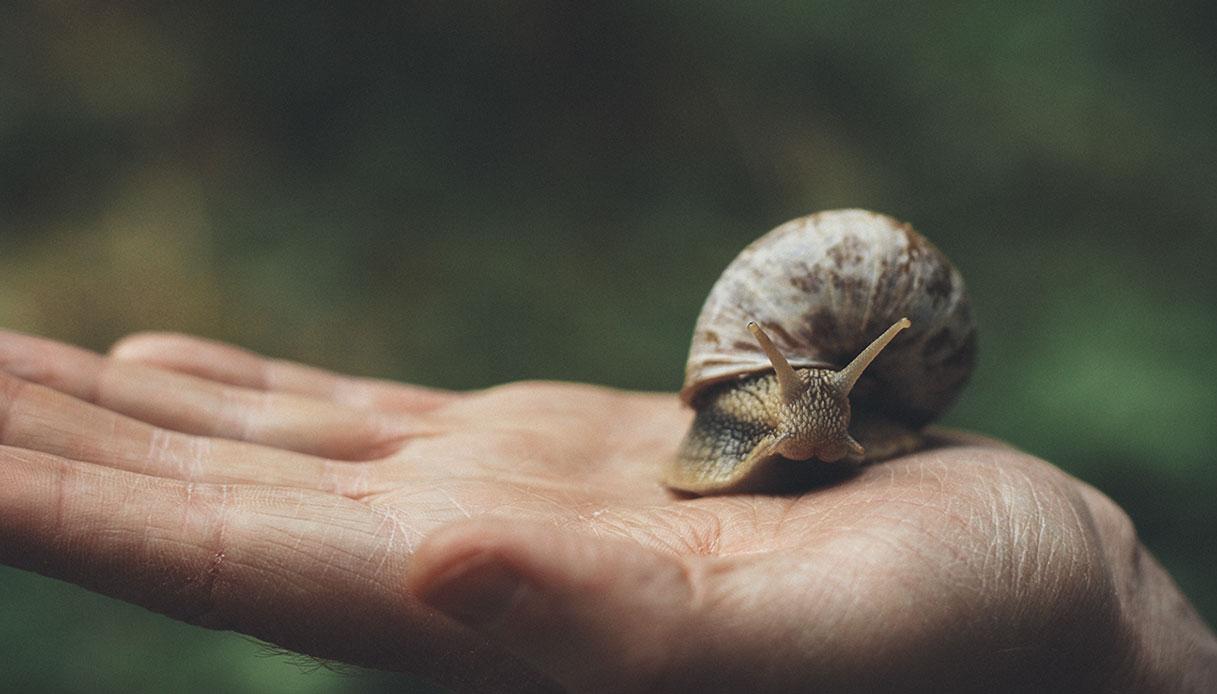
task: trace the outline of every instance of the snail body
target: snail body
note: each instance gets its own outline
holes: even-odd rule
[[[767,472],[790,461],[874,461],[911,451],[921,445],[921,429],[951,406],[969,377],[975,360],[976,331],[962,277],[941,252],[908,225],[889,217],[859,209],[821,212],[783,224],[749,245],[725,270],[709,294],[695,326],[681,399],[696,410],[694,421],[664,479],[669,488],[700,494],[737,491],[764,486]]]

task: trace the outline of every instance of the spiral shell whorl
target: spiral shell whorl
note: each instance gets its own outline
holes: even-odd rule
[[[851,398],[856,406],[918,428],[944,412],[957,396],[971,372],[975,356],[976,332],[962,278],[942,253],[908,225],[886,216],[862,210],[840,210],[819,213],[788,222],[750,244],[725,270],[709,294],[695,327],[681,397],[688,404],[711,385],[771,369],[771,364],[745,327],[750,320],[762,325],[793,367],[841,367],[893,322],[906,315],[913,326],[893,342],[866,373]]]

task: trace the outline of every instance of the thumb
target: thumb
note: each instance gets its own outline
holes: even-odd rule
[[[678,656],[676,649],[689,642],[688,626],[698,601],[698,564],[621,540],[599,538],[540,524],[496,520],[463,521],[444,527],[428,538],[417,551],[408,580],[411,590],[425,603],[515,653],[565,688],[580,691],[629,691],[658,689]]]

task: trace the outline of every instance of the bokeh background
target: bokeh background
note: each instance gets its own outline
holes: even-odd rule
[[[826,2],[438,2],[368,3],[0,3],[0,325],[101,349],[125,333],[151,328],[192,332],[344,371],[454,388],[475,388],[521,378],[576,379],[638,389],[676,390],[694,318],[716,275],[745,243],[784,220],[827,207],[865,207],[910,220],[956,261],[971,287],[982,338],[980,369],[947,422],[1002,437],[1095,484],[1129,509],[1145,540],[1211,623],[1217,619],[1217,281],[1217,5],[1211,2],[834,3]],[[336,672],[277,654],[237,635],[206,632],[40,577],[7,569],[0,572],[0,681],[23,691],[369,692],[413,687],[406,677],[355,670]]]

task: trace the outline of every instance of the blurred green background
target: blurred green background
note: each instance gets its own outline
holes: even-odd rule
[[[578,379],[628,388],[676,390],[693,322],[710,284],[742,246],[777,223],[819,209],[861,206],[909,220],[953,258],[970,284],[982,338],[980,369],[947,422],[1003,437],[1103,489],[1128,509],[1146,540],[1210,622],[1217,620],[1217,465],[1217,5],[1211,2],[837,3],[634,2],[594,4],[523,0],[513,3],[194,3],[0,3],[0,325],[101,349],[131,330],[166,329],[196,333],[340,370],[460,389],[524,378]],[[102,691],[364,692],[409,687],[409,679],[380,673],[318,669],[231,634],[208,633],[44,578],[0,570],[0,681],[23,690]]]

